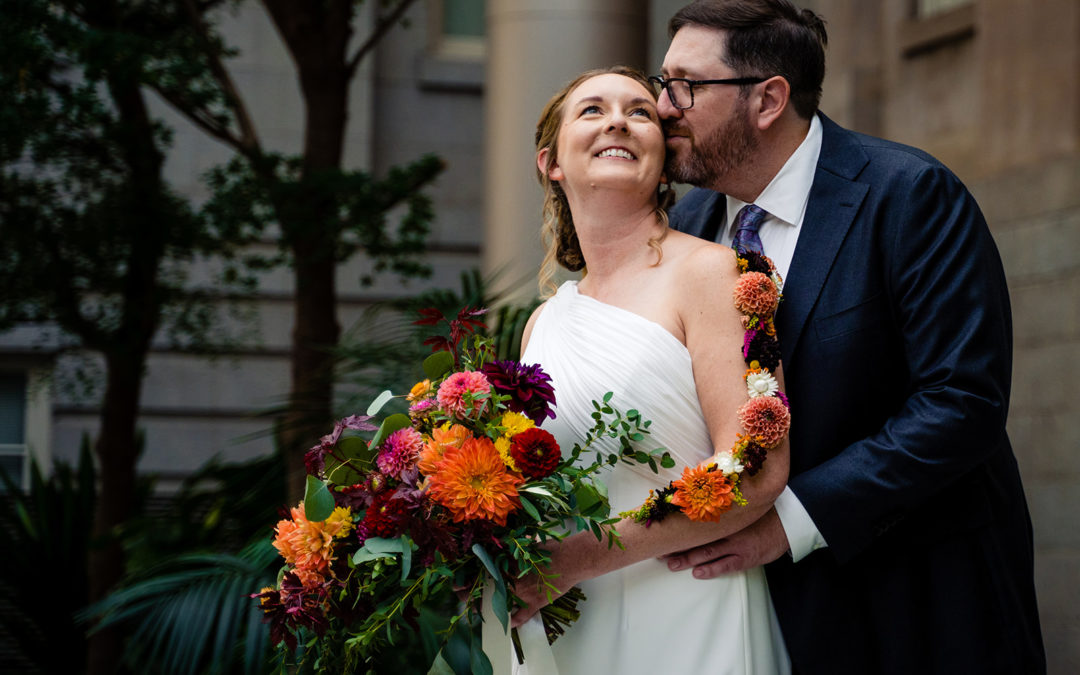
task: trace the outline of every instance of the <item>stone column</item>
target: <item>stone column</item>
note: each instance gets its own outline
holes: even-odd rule
[[[489,0],[487,12],[488,46],[485,111],[486,115],[485,152],[486,178],[484,260],[484,274],[500,273],[498,288],[511,290],[511,299],[523,300],[536,295],[536,272],[544,254],[540,235],[542,193],[535,175],[534,132],[541,108],[558,88],[585,69],[621,64],[644,68],[647,55],[646,20],[648,3],[644,0]]]

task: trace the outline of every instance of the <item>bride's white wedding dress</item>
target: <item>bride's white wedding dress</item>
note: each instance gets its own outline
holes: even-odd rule
[[[683,466],[696,464],[712,455],[712,445],[695,388],[690,354],[682,343],[660,325],[628,311],[579,294],[576,282],[566,282],[544,307],[533,328],[523,363],[540,363],[554,382],[557,418],[543,423],[565,450],[572,447],[592,425],[593,402],[609,391],[615,392],[611,403],[621,410],[638,409],[652,424],[643,448],[665,447],[676,460],[676,468],[655,474],[646,466],[619,464],[602,478],[607,485],[613,513],[634,509],[648,496],[649,489],[661,487],[680,475]],[[581,618],[550,647],[560,675],[614,673],[626,674],[711,673],[762,675],[791,672],[762,569],[758,568],[708,581],[694,579],[689,571],[671,572],[662,561],[652,559],[580,584],[586,595]],[[526,648],[526,665],[515,672],[527,674],[530,656]],[[738,386],[738,382],[718,383],[714,386]]]

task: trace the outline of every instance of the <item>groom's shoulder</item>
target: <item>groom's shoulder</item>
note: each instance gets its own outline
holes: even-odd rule
[[[683,232],[696,233],[701,230],[719,204],[723,205],[724,195],[708,189],[695,187],[691,189],[678,199],[674,205],[668,210],[669,221],[672,228]]]
[[[917,147],[844,128],[822,116],[824,133],[822,153],[845,153],[858,152],[866,157],[866,170],[870,172],[916,172],[928,170],[951,172],[944,164],[931,154]]]

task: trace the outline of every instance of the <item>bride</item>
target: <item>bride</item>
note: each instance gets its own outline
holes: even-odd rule
[[[679,477],[684,466],[695,466],[727,453],[741,428],[735,411],[748,400],[742,351],[744,330],[731,296],[739,275],[733,250],[668,229],[663,207],[665,143],[655,105],[656,95],[648,81],[633,69],[620,67],[584,73],[556,94],[543,110],[537,129],[537,164],[545,195],[545,231],[551,240],[540,283],[549,286],[555,263],[588,273],[578,282],[568,281],[533,314],[524,333],[522,362],[539,363],[552,377],[558,403],[557,418],[544,426],[569,448],[592,426],[592,400],[611,390],[620,409],[636,409],[653,422],[647,444],[667,448],[679,465],[655,475],[648,467],[620,464],[606,477],[613,513],[634,510],[656,489]],[[577,584],[586,594],[581,618],[550,648],[559,673],[722,673],[759,675],[789,672],[788,661],[761,568],[709,581],[695,580],[689,571],[672,573],[658,557],[716,540],[751,524],[767,511],[786,483],[788,462],[786,440],[752,478],[744,472],[740,487],[748,503],[725,511],[717,522],[692,522],[679,512],[647,527],[627,518],[616,524],[624,549],[610,548],[585,531],[552,546],[552,573],[561,592]],[[533,578],[518,582],[515,592],[529,604],[514,614],[513,625],[540,621],[536,613],[548,600]],[[532,658],[528,647],[519,674],[547,660]]]

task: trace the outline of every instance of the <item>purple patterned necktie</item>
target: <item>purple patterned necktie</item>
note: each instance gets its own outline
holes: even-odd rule
[[[763,254],[763,247],[758,232],[767,213],[759,207],[753,204],[747,204],[738,212],[735,222],[735,233],[730,247],[738,251],[746,251]]]

